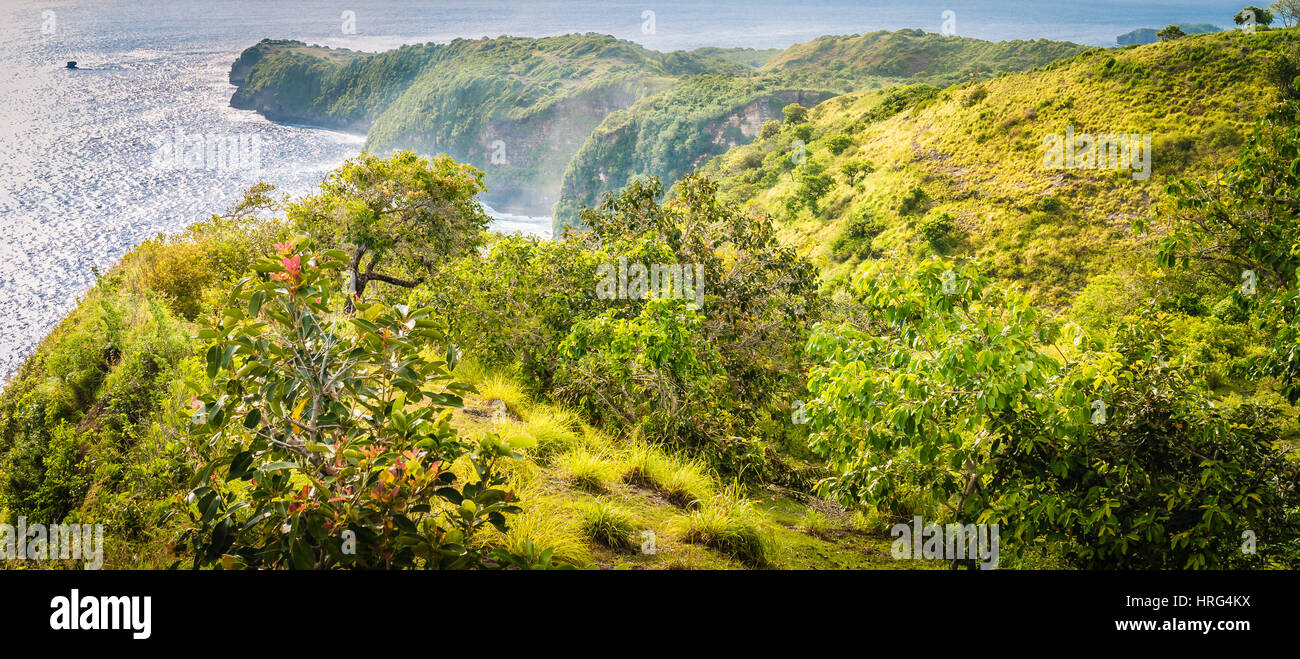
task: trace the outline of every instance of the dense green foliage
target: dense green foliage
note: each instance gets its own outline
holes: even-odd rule
[[[409,46],[377,54],[305,46],[299,42],[265,40],[244,52],[231,70],[231,81],[240,86],[231,102],[237,107],[257,109],[271,118],[368,131],[366,149],[381,152],[404,147],[426,154],[444,153],[485,170],[489,191],[483,198],[497,206],[538,215],[554,212],[557,230],[576,221],[577,211],[640,175],[673,182],[708,158],[753,138],[763,121],[776,116],[768,105],[798,101],[809,107],[835,93],[907,80],[942,85],[1040,65],[1081,51],[1080,45],[1048,41],[995,43],[902,30],[844,37],[828,37],[783,51],[709,48],[659,53],[609,36],[589,34],[535,39],[506,37]]]
[[[1080,567],[1228,567],[1295,558],[1297,529],[1296,463],[1287,459],[1275,421],[1277,409],[1215,405],[1180,357],[1172,357],[1160,315],[1124,322],[1108,340],[1095,340],[1078,327],[1068,327],[1033,306],[1023,293],[990,283],[975,267],[931,260],[911,271],[864,274],[856,289],[865,312],[858,322],[823,329],[808,343],[816,365],[809,376],[812,446],[830,457],[837,475],[822,482],[825,489],[861,501],[889,503],[902,491],[918,491],[950,508],[955,518],[997,523],[1024,547],[1051,538],[1067,540],[1062,554]],[[1246,530],[1265,535],[1259,554],[1246,554],[1237,550]]]
[[[366,153],[342,164],[319,185],[320,192],[288,205],[287,215],[297,228],[349,252],[347,293],[360,298],[371,280],[409,288],[422,281],[423,273],[444,259],[453,258],[475,247],[489,220],[475,196],[483,191],[482,173],[471,166],[458,164],[444,154],[429,161],[409,151],[401,151],[384,160]],[[399,263],[414,279],[403,279],[376,271],[386,257]]]
[[[679,77],[705,73],[741,74],[753,67],[730,60],[742,52],[722,49],[660,53],[609,36],[588,34],[543,38],[458,39],[446,44],[409,45],[393,51],[372,54],[305,46],[298,42],[263,42],[245,52],[232,68],[231,80],[240,85],[231,101],[234,106],[259,110],[271,118],[367,131],[366,149],[380,153],[399,148],[430,154],[444,153],[483,170],[492,193],[485,198],[493,203],[542,215],[554,203],[565,166],[583,140],[607,114],[669,86]]]
[[[768,469],[763,439],[752,427],[769,418],[801,380],[798,356],[809,324],[821,312],[812,265],[778,244],[767,221],[718,203],[711,183],[687,176],[671,199],[665,200],[663,186],[655,179],[633,184],[582,214],[583,232],[571,232],[562,243],[542,243],[520,238],[496,239],[485,257],[462,260],[431,281],[432,307],[453,320],[452,332],[460,344],[476,346],[474,356],[490,363],[518,364],[534,388],[571,403],[601,425],[620,431],[630,431],[701,452],[724,470]],[[673,266],[702,275],[691,292],[675,293],[649,289],[620,298],[601,298],[599,267],[619,264]]]
[[[428,310],[362,304],[355,318],[337,314],[350,295],[338,284],[348,256],[340,250],[317,252],[309,241],[301,238],[277,245],[278,255],[253,264],[256,275],[239,280],[214,325],[198,333],[210,342],[204,354],[211,390],[193,401],[193,447],[201,454],[190,514],[194,525],[181,534],[180,550],[193,543],[195,566],[217,563],[228,569],[239,567],[397,567],[451,568],[490,565],[473,544],[474,534],[489,523],[504,532],[506,513],[518,512],[493,469],[494,459],[511,456],[510,446],[490,436],[474,447],[456,435],[443,408],[462,405],[458,394],[473,388],[448,380],[456,359]],[[474,478],[459,479],[450,466],[464,455],[471,461]]]
[[[1296,48],[1295,31],[1270,30],[1247,36],[1239,31],[1197,35],[1137,48],[1091,51],[1037,70],[938,90],[918,85],[842,95],[812,107],[807,124],[789,126],[711,160],[700,170],[718,181],[723,198],[771,215],[782,239],[808,255],[835,285],[845,285],[878,257],[917,261],[935,254],[980,257],[984,272],[1003,281],[1019,281],[1038,303],[1058,309],[1073,305],[1076,297],[1109,277],[1148,278],[1152,237],[1133,234],[1130,223],[1146,216],[1163,193],[1165,177],[1210,173],[1232,161],[1257,116],[1267,111],[1277,93],[1278,55]],[[1103,169],[1046,170],[1043,164],[1044,136],[1064,133],[1071,126],[1076,134],[1151,134],[1151,176],[1135,181],[1132,171]],[[862,250],[833,249],[848,220],[864,212],[878,218],[884,227]],[[938,245],[926,235],[926,217],[947,213],[956,231]],[[819,170],[832,176],[830,189],[805,186],[805,174]],[[853,143],[837,154],[844,135]]]

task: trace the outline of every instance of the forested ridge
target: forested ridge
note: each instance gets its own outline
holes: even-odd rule
[[[366,149],[380,154],[404,147],[428,154],[444,152],[483,170],[490,188],[484,198],[500,208],[532,215],[555,215],[557,228],[576,220],[576,210],[626,183],[628,176],[652,175],[672,181],[710,156],[754,138],[754,130],[730,130],[735,125],[772,118],[754,103],[814,102],[835,93],[911,81],[943,85],[1041,65],[1085,48],[1076,44],[1048,41],[999,43],[906,30],[821,39],[782,51],[710,48],[662,53],[605,35],[589,34],[542,38],[458,39],[446,44],[419,44],[377,54],[312,46],[299,42],[266,40],[246,50],[232,67],[230,80],[238,86],[231,103],[236,107],[256,110],[274,120],[335,127],[367,133]],[[606,172],[592,165],[595,159],[614,168]]]

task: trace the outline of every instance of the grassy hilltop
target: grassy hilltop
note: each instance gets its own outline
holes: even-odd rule
[[[951,37],[915,29],[905,29],[894,32],[880,31],[857,35],[823,36],[808,42],[794,45],[769,60],[758,71],[779,74],[794,84],[814,84],[832,87],[845,92],[921,83],[942,87],[1008,72],[1019,72],[1079,53],[1088,48],[1079,44],[1041,39],[1032,41],[1016,40],[993,42],[963,37]]]
[[[608,116],[592,133],[568,164],[554,216],[555,231],[576,222],[578,209],[596,204],[603,193],[613,191],[637,177],[653,176],[670,182],[701,166],[709,157],[756,139],[764,122],[781,118],[781,108],[793,102],[810,107],[841,93],[906,83],[943,86],[1043,65],[1086,49],[1076,44],[1044,40],[993,42],[907,30],[821,38],[793,46],[767,59],[751,76],[699,76]]]
[[[1021,282],[1047,304],[1065,307],[1099,275],[1130,267],[1141,257],[1129,224],[1149,215],[1169,176],[1212,172],[1232,157],[1253,122],[1272,97],[1264,66],[1268,59],[1296,48],[1295,32],[1272,31],[1249,38],[1235,32],[1193,36],[1143,47],[1091,51],[1030,71],[947,88],[915,87],[845,94],[812,108],[807,123],[782,125],[781,132],[713,159],[701,171],[720,180],[726,198],[763,210],[775,218],[785,239],[814,257],[829,278],[844,281],[884,254],[916,259],[932,253],[980,256],[994,276]],[[1072,127],[1079,134],[1131,133],[1153,135],[1153,169],[1147,180],[1134,180],[1132,170],[1045,169],[1043,137]],[[795,165],[791,144],[806,141],[806,162]]]

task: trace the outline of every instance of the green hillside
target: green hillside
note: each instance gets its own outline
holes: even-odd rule
[[[213,500],[265,495],[268,515],[307,490],[310,467],[285,468],[286,462],[268,462],[245,474],[224,453],[271,455],[251,430],[262,416],[237,409],[259,395],[234,391],[258,376],[249,369],[219,384],[209,342],[223,322],[277,352],[288,337],[257,318],[290,320],[282,311],[266,309],[296,295],[229,307],[238,291],[265,284],[294,286],[292,272],[326,275],[310,289],[330,335],[351,344],[344,369],[360,368],[355,351],[368,338],[355,331],[388,308],[435,310],[438,320],[411,320],[406,328],[444,328],[409,345],[419,356],[395,363],[412,403],[387,400],[391,390],[358,389],[366,404],[413,414],[406,441],[423,438],[420,447],[440,455],[457,446],[473,449],[447,460],[440,482],[471,488],[478,481],[510,493],[509,524],[470,526],[440,539],[445,548],[484,557],[499,551],[526,565],[650,569],[936,569],[941,563],[895,560],[879,514],[813,496],[808,481],[820,469],[800,458],[761,451],[743,441],[735,446],[714,445],[723,432],[744,432],[738,419],[695,431],[696,439],[659,429],[661,396],[651,389],[614,395],[644,419],[630,425],[584,410],[587,398],[560,394],[562,381],[587,384],[571,370],[581,364],[557,351],[565,334],[618,315],[648,313],[657,308],[644,300],[601,300],[585,285],[599,260],[661,252],[669,244],[645,235],[628,244],[637,228],[622,225],[616,247],[483,235],[469,237],[486,248],[443,263],[433,280],[410,289],[374,287],[355,312],[343,308],[339,274],[324,254],[292,262],[283,254],[310,239],[278,214],[283,210],[269,186],[257,186],[236,206],[175,236],[160,236],[134,249],[104,275],[32,355],[0,395],[0,520],[95,522],[107,525],[104,566],[110,569],[160,569],[193,562],[229,569],[261,560],[312,567],[271,547],[244,554],[221,543],[234,526],[217,524],[219,556],[198,551],[217,515],[239,515],[247,534],[259,516]],[[744,270],[777,283],[788,266],[761,227],[736,227],[754,261]],[[697,386],[717,387],[714,348],[707,345],[678,346],[677,354],[699,353],[700,363],[670,377],[688,379],[680,393],[698,396]],[[717,341],[740,341],[759,353],[781,345],[721,317]],[[741,281],[712,289],[713,304],[747,310],[752,294]],[[444,375],[421,378],[411,370],[428,355],[464,347],[464,358],[430,364]],[[491,462],[497,476],[474,475],[492,446],[504,451]],[[270,386],[294,398],[307,392],[273,376]],[[371,450],[389,446],[366,433],[352,438]],[[341,505],[322,485],[316,492],[320,505]],[[741,459],[753,473],[742,478],[726,461]],[[236,359],[255,369],[273,366],[273,359]],[[299,404],[292,418],[306,421],[318,412]],[[669,317],[699,316],[674,302]],[[431,519],[462,508],[437,503]],[[233,419],[224,432],[209,432],[223,415]],[[772,364],[750,363],[752,374],[771,372]],[[33,567],[77,567],[56,559]],[[539,380],[539,362],[556,372]],[[340,388],[331,406],[350,400]]]
[[[264,41],[245,51],[231,69],[231,82],[239,86],[231,101],[235,107],[258,110],[271,119],[367,132],[366,149],[379,152],[408,147],[427,153],[443,152],[485,170],[490,191],[483,198],[501,209],[536,215],[555,214],[555,227],[574,222],[578,208],[596,203],[600,194],[621,187],[631,176],[654,175],[671,181],[725,149],[749,141],[785,99],[811,104],[833,93],[907,81],[943,85],[1037,65],[1080,51],[1080,45],[1049,41],[997,43],[904,30],[843,37],[826,37],[782,51],[738,48],[709,48],[661,53],[607,36],[591,34],[537,39],[507,37],[407,46],[378,55],[317,47],[290,41]]]
[[[956,36],[950,37],[914,29],[905,29],[893,32],[881,31],[858,35],[826,36],[792,46],[763,65],[760,72],[781,74],[789,83],[833,87],[843,91],[867,90],[906,83],[924,83],[941,87],[1001,73],[1022,71],[1082,52],[1088,48],[1078,44],[1041,39],[1033,41],[1016,40],[995,42]]]
[[[755,69],[762,67],[768,61],[782,52],[780,48],[765,49],[704,47],[689,51],[690,53],[705,56],[717,57],[728,61]]]
[[[232,66],[229,81],[239,87],[230,100],[233,107],[259,111],[270,119],[362,131],[408,86],[430,56],[430,48],[423,46],[406,46],[397,50],[376,55],[356,51],[311,46],[295,41],[264,40],[244,51]]]
[[[904,83],[928,83],[942,86],[1043,64],[1084,50],[1076,44],[1043,40],[1032,42],[1009,41],[995,43],[961,37],[945,37],[913,29],[860,35],[825,37],[796,45],[766,60],[758,78],[709,76],[693,78],[622,111],[613,113],[595,130],[569,164],[553,217],[554,232],[575,223],[579,209],[596,205],[602,194],[618,189],[636,177],[653,176],[672,182],[726,149],[755,139],[764,123],[781,117],[781,107],[793,103],[810,107],[841,92]]]
[[[829,97],[774,73],[750,73],[756,52],[653,53],[607,37],[462,41],[374,56],[264,41],[231,71],[269,109],[282,97],[338,125],[374,119],[370,140],[407,133],[430,149],[467,148],[525,126],[594,124],[572,147],[565,188],[596,205],[576,211],[579,230],[555,240],[491,233],[479,202],[493,175],[444,155],[361,153],[296,200],[258,183],[233,207],[176,235],[149,239],[104,273],[0,393],[0,521],[105,523],[106,567],[223,569],[902,568],[974,567],[969,557],[905,558],[890,536],[898,524],[1000,525],[990,565],[1035,569],[1293,569],[1300,564],[1300,252],[1300,55],[1300,29],[1194,35],[1146,46],[1088,50],[1043,66],[942,88],[940,79]],[[1051,147],[1067,135],[1135,135],[1144,158],[1063,167]],[[594,123],[590,99],[617,87],[628,104]],[[435,129],[412,120],[416,108],[457,117]],[[410,75],[390,85],[381,70],[401,62]],[[50,557],[31,567],[77,567]]]
[[[932,254],[979,256],[993,275],[1020,282],[1046,304],[1064,307],[1098,275],[1125,268],[1140,255],[1129,224],[1149,215],[1167,177],[1188,172],[1210,172],[1232,157],[1256,116],[1274,96],[1264,74],[1267,59],[1296,47],[1295,33],[1276,31],[1249,37],[1234,32],[1198,36],[1126,50],[1094,50],[1038,69],[938,91],[916,88],[846,94],[815,107],[804,125],[783,125],[779,133],[713,159],[702,171],[720,180],[724,197],[762,210],[775,217],[783,237],[814,258],[829,278],[842,282],[880,258],[919,258]],[[1151,134],[1154,158],[1149,179],[1135,180],[1131,171],[1044,168],[1045,135],[1065,132],[1068,126],[1078,133]],[[800,138],[808,144],[806,162],[796,166],[791,145]]]

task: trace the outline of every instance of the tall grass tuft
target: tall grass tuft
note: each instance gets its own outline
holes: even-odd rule
[[[618,476],[617,465],[602,456],[578,447],[559,456],[556,462],[568,482],[575,487],[594,493],[604,493],[608,488],[608,484],[616,480]]]
[[[685,542],[704,545],[722,552],[751,567],[763,567],[767,565],[771,541],[761,524],[760,517],[750,501],[741,497],[738,491],[729,487],[726,491],[710,499],[686,517],[681,537]]]
[[[693,460],[684,460],[670,456],[655,447],[639,446],[632,449],[622,463],[622,477],[625,482],[655,489],[676,505],[691,509],[714,494],[714,485],[703,464]]]
[[[589,540],[615,550],[624,551],[630,550],[637,546],[635,538],[636,525],[631,515],[619,506],[605,499],[599,499],[583,504],[578,510],[581,532]]]
[[[552,561],[583,567],[591,564],[590,552],[584,541],[579,525],[563,507],[555,504],[549,499],[541,498],[535,500],[521,513],[510,518],[503,540],[505,548],[515,554],[526,554],[525,542],[531,542],[537,551],[553,547]]]

